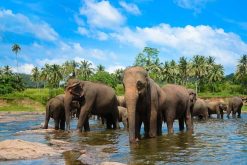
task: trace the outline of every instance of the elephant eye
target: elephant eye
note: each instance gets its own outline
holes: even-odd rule
[[[139,90],[143,89],[145,85],[144,86],[144,82],[143,84],[142,82],[138,80],[137,83],[137,89]]]

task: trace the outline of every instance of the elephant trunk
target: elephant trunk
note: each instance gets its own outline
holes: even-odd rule
[[[71,109],[70,111],[71,106],[70,106],[72,101],[72,97],[71,94],[67,93],[65,93],[64,102],[65,113],[66,125],[66,131],[69,131],[70,129],[70,113]]]
[[[136,141],[136,130],[137,132],[136,127],[136,105],[138,97],[137,92],[134,90],[130,90],[130,89],[126,91],[125,92],[125,96],[127,108],[128,114],[129,130],[129,139],[131,143],[135,143]],[[126,89],[128,89],[127,87]]]

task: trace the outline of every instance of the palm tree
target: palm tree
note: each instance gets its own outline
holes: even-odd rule
[[[77,76],[77,71],[79,64],[74,60],[70,60],[72,61],[66,61],[62,66],[62,68],[63,72],[62,70],[64,77],[64,79],[69,78],[67,77],[72,78],[76,78]]]
[[[15,43],[12,47],[12,52],[14,52],[16,56],[16,60],[17,72],[18,70],[18,61],[17,56],[18,52],[22,49],[21,48],[18,44]]]
[[[192,68],[192,73],[195,78],[196,88],[196,94],[198,91],[198,85],[200,85],[201,84],[203,79],[207,74],[207,67],[206,58],[203,56],[197,55],[193,57],[192,61],[191,70]]]
[[[98,66],[97,64],[96,72],[105,71],[105,67],[103,65],[99,64]]]
[[[239,63],[237,66],[236,74],[234,75],[236,75],[236,79],[241,83],[241,85],[245,87],[247,83],[247,56],[246,54],[244,55],[240,58]]]
[[[173,83],[177,84],[178,78],[177,80],[178,75],[179,71],[178,73],[178,68],[176,63],[173,59],[172,62],[171,60],[169,66],[170,64],[170,74],[172,78],[173,82]]]
[[[40,77],[40,73],[38,67],[34,67],[31,72],[31,78],[35,83],[36,81],[36,88],[38,88],[38,85]]]
[[[116,69],[114,73],[116,78],[119,84],[120,83],[122,82],[123,74],[124,70],[122,69]]]
[[[210,69],[209,80],[208,78],[209,84],[213,84],[212,87],[214,93],[215,90],[215,83],[220,82],[224,77],[224,69],[222,65],[221,64],[217,65],[215,63],[212,67],[211,71]]]
[[[59,83],[63,78],[61,71],[61,67],[59,65],[55,64],[54,64],[50,66],[50,70],[48,71],[50,71],[49,76],[50,77],[48,81],[51,86],[54,87],[58,87],[59,85]]]
[[[187,84],[187,80],[189,75],[189,64],[187,60],[183,55],[182,57],[180,57],[178,65],[179,74],[180,76],[182,85],[186,85]]]
[[[13,74],[11,69],[10,66],[6,65],[7,66],[4,66],[3,70],[3,74],[8,75],[12,75]]]
[[[166,83],[170,83],[174,80],[173,79],[171,71],[170,64],[168,61],[165,61],[165,62],[161,69],[161,76],[160,74],[161,78],[161,81],[165,81]]]
[[[49,77],[50,69],[50,65],[48,64],[44,64],[46,65],[42,68],[41,69],[40,79],[46,82],[49,82]],[[44,86],[45,88],[45,85]]]
[[[83,80],[88,80],[89,78],[93,73],[94,69],[92,67],[92,63],[89,62],[85,60],[81,61],[79,65],[80,65],[79,68],[79,73],[80,73]]]

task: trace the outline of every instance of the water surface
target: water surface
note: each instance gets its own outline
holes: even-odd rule
[[[182,132],[178,131],[178,122],[174,123],[175,133],[172,135],[167,135],[167,130],[165,124],[163,127],[163,135],[156,138],[141,140],[139,144],[130,146],[128,139],[128,132],[123,129],[117,130],[107,130],[97,120],[90,120],[91,132],[79,134],[75,131],[77,120],[72,120],[72,132],[68,133],[64,133],[63,131],[58,131],[42,133],[19,133],[22,131],[33,129],[39,126],[44,121],[44,115],[31,115],[24,121],[0,123],[0,141],[8,139],[20,139],[33,142],[38,142],[50,145],[53,145],[49,142],[53,139],[69,142],[68,150],[58,157],[47,157],[40,159],[32,160],[0,161],[0,164],[83,164],[78,160],[82,150],[85,151],[88,156],[88,161],[83,163],[97,164],[103,161],[115,161],[130,164],[217,164],[245,164],[247,160],[247,114],[242,114],[242,119],[215,119],[217,118],[209,119],[207,122],[194,120],[194,133],[190,134],[186,132]],[[19,114],[8,114],[11,115],[17,115],[14,117],[19,117]],[[53,125],[52,119],[49,124]]]

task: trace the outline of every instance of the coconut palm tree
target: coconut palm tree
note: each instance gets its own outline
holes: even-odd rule
[[[49,84],[53,87],[58,87],[59,85],[59,83],[63,78],[61,71],[61,67],[59,65],[55,64],[54,64],[50,66],[49,73],[49,81],[48,79]]]
[[[33,68],[31,72],[31,78],[35,83],[36,81],[36,88],[38,88],[38,85],[40,77],[40,72],[37,66]]]
[[[247,82],[247,56],[245,53],[239,60],[239,62],[237,66],[237,69],[235,75],[237,76],[235,76],[236,78],[241,84],[245,89]]]
[[[185,57],[183,56],[181,57],[180,58],[178,64],[178,69],[182,85],[186,85],[187,84],[187,80],[189,76],[189,63]]]
[[[93,73],[94,69],[92,67],[92,63],[89,62],[85,60],[84,60],[80,62],[79,67],[79,72],[81,76],[82,79],[84,80],[88,80],[89,78]]]
[[[98,66],[97,64],[96,71],[96,72],[105,71],[105,67],[103,65],[99,64]]]
[[[202,85],[202,80],[204,79],[207,74],[207,65],[206,58],[204,56],[196,55],[195,55],[192,60],[192,64],[191,67],[192,73],[195,78],[196,90],[196,94],[198,91],[198,84],[200,88],[201,83]]]
[[[213,84],[212,85],[213,92],[215,92],[215,83],[222,81],[222,80],[224,77],[224,69],[222,65],[221,64],[217,65],[215,63],[212,67],[212,70],[211,68],[210,73],[208,77],[209,84]]]
[[[7,66],[4,66],[3,70],[3,74],[8,75],[8,76],[13,74],[10,66],[6,65]]]
[[[120,83],[122,82],[123,74],[124,70],[122,69],[116,69],[114,72],[116,78],[119,84]]]
[[[20,50],[21,52],[21,47],[17,44],[15,43],[12,47],[12,52],[14,52],[16,56],[16,62],[17,72],[18,70],[18,62],[17,55]]]
[[[64,76],[64,79],[67,79],[68,77],[71,78],[76,78],[77,76],[77,71],[79,64],[80,63],[78,63],[74,60],[70,60],[72,61],[66,61],[62,66],[62,72]]]

